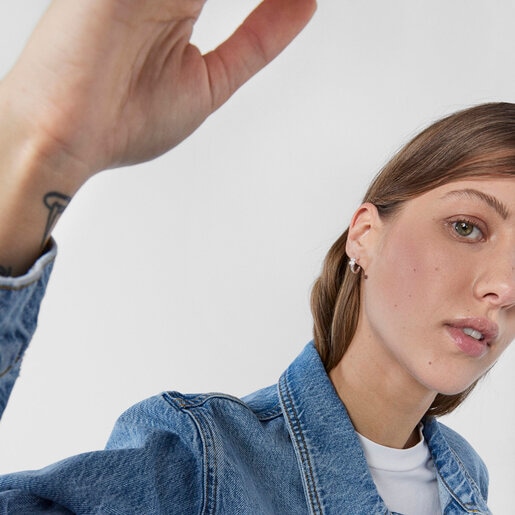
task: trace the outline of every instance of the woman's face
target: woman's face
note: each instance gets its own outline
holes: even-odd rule
[[[437,188],[405,203],[399,212],[387,221],[378,223],[362,264],[367,278],[363,281],[361,318],[358,330],[373,343],[378,356],[386,356],[390,371],[396,374],[406,374],[429,390],[450,395],[463,391],[490,368],[515,337],[515,178],[487,178],[456,181]]]

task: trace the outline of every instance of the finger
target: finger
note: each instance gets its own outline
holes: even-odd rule
[[[205,61],[210,78],[213,110],[217,109],[223,103],[245,82],[274,58],[289,44],[308,22],[316,9],[316,0],[264,0],[247,18],[231,37],[214,50],[205,56]]]

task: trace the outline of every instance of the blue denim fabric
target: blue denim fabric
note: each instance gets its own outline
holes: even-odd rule
[[[175,392],[166,392],[135,405],[119,417],[105,450],[75,456],[38,471],[21,472],[0,477],[0,513],[160,514],[319,515],[388,514],[388,510],[376,490],[357,436],[344,407],[337,395],[312,344],[308,345],[281,377],[277,385],[263,389],[241,400],[224,394],[185,395]],[[441,504],[445,515],[469,513],[486,514],[487,472],[481,460],[463,438],[433,419],[427,419],[424,426],[424,433],[437,470]],[[19,369],[21,357],[35,327],[37,314],[55,251],[54,247],[24,278],[0,279],[0,336],[1,353],[0,403],[4,406]]]
[[[38,260],[28,273],[23,276],[14,278],[0,277],[0,417],[5,408],[13,386],[19,374],[22,358],[25,351],[36,328],[38,311],[52,268],[57,249],[55,244],[52,240],[49,251]]]

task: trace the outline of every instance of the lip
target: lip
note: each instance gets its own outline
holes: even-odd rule
[[[483,356],[488,350],[493,341],[498,337],[498,325],[486,318],[480,317],[469,317],[450,321],[445,324],[447,330],[450,335],[459,349],[470,357],[478,358]],[[483,336],[483,340],[477,340],[463,332],[463,328],[470,328],[480,332]]]

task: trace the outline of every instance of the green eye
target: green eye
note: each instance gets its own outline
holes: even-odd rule
[[[468,222],[464,221],[458,221],[460,222],[455,222],[454,226],[457,233],[461,236],[465,237],[470,236],[473,232],[475,228],[476,227],[472,224]]]
[[[483,237],[483,233],[479,227],[475,224],[466,220],[460,220],[458,221],[454,221],[452,225],[455,232],[459,237],[464,238],[471,240],[480,241]]]

